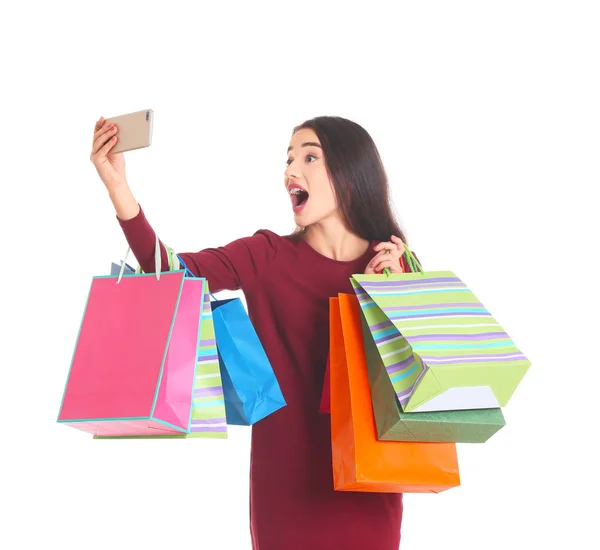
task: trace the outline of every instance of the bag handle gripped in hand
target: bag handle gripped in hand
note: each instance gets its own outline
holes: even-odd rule
[[[403,256],[405,256],[410,269],[413,274],[419,272],[423,275],[425,275],[424,271],[419,261],[415,257],[411,251],[406,243],[404,243],[405,251]],[[383,272],[388,278],[391,274],[390,268],[384,268]],[[389,253],[389,250],[386,252]]]

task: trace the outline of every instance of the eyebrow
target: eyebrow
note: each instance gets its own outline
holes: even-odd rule
[[[302,147],[313,146],[317,147],[322,149],[320,144],[315,142],[306,142],[302,144]],[[289,146],[287,150],[288,154],[292,147],[292,146]]]

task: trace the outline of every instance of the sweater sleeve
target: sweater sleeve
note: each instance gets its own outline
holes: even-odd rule
[[[207,278],[211,292],[218,292],[222,290],[246,290],[251,288],[262,272],[270,268],[276,254],[279,237],[271,231],[259,230],[254,235],[236,240],[224,246],[206,249],[195,252],[177,253],[194,276]],[[150,273],[155,271],[155,255],[156,235],[140,206],[140,211],[137,216],[129,220],[122,220],[117,218],[132,251],[144,272]],[[164,244],[160,241],[162,271],[168,271],[167,251]]]

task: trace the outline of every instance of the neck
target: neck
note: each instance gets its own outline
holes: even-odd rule
[[[311,247],[321,254],[332,259],[340,261],[351,261],[359,258],[366,252],[370,245],[369,241],[354,234],[338,219],[326,219],[312,225],[307,229],[304,239]]]

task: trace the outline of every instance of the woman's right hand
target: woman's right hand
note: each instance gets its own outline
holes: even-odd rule
[[[116,134],[117,130],[116,126],[111,123],[107,123],[102,116],[95,125],[92,150],[90,158],[109,193],[114,191],[122,185],[126,185],[125,166],[125,162],[123,153],[109,153],[117,142]]]

